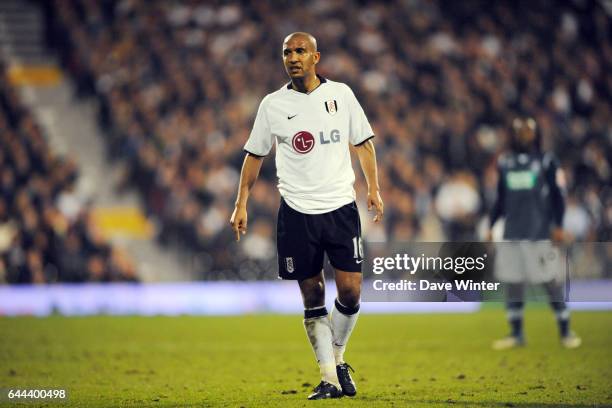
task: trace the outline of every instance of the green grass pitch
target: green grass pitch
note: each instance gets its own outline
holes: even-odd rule
[[[502,309],[489,309],[474,314],[442,315],[362,315],[352,338],[345,358],[356,368],[357,397],[330,401],[306,401],[306,396],[318,380],[318,371],[299,316],[260,315],[237,317],[164,317],[0,318],[0,388],[66,388],[70,394],[68,402],[0,403],[1,406],[96,407],[199,407],[217,406],[238,407],[310,407],[314,406],[391,407],[590,407],[612,406],[612,312],[574,312],[573,327],[585,340],[580,350],[565,350],[559,345],[552,313],[543,307],[531,306],[526,313],[527,348],[495,353],[489,343],[507,332]]]

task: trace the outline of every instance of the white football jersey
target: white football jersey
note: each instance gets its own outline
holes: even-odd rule
[[[322,83],[308,95],[291,89],[291,83],[265,97],[260,104],[252,131],[244,149],[253,155],[266,156],[276,143],[276,162],[279,190],[286,203],[297,211],[308,214],[318,214],[332,211],[355,200],[355,192],[353,186],[355,179],[350,157],[349,144],[357,145],[374,136],[373,132],[363,110],[351,89],[345,84],[319,77]]]

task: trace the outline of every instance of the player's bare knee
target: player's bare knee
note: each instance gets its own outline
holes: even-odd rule
[[[304,306],[307,308],[322,306],[324,305],[325,297],[325,291],[324,282],[321,280],[308,280],[300,282],[300,287],[303,299]]]
[[[320,290],[314,290],[304,293],[303,292],[303,297],[304,307],[309,308],[323,306],[325,301],[324,292],[323,290],[319,291]]]
[[[338,288],[338,299],[341,304],[347,307],[352,308],[357,306],[360,302],[360,287],[347,286],[347,287]]]

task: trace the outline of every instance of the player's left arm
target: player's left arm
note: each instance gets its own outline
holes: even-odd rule
[[[551,240],[555,242],[560,242],[565,240],[565,234],[563,230],[563,220],[565,209],[565,188],[566,184],[564,174],[557,161],[554,157],[549,156],[546,171],[546,178],[550,193],[550,207],[552,212],[553,222],[553,227],[551,233]]]
[[[497,174],[498,178],[497,187],[497,195],[490,212],[489,219],[489,226],[488,230],[486,234],[486,241],[490,242],[493,241],[493,234],[492,230],[497,220],[505,214],[505,203],[506,185],[504,181],[505,173],[504,175],[503,164],[505,160],[503,156],[498,159],[497,168]]]
[[[382,219],[384,212],[384,204],[380,195],[380,188],[378,178],[376,155],[373,140],[369,139],[359,145],[353,146],[357,155],[368,186],[368,194],[367,198],[368,212],[373,208],[377,211],[373,221],[378,222]]]
[[[357,155],[368,186],[368,195],[367,199],[368,207],[368,211],[375,207],[376,213],[374,218],[374,222],[378,222],[382,219],[384,212],[384,207],[382,199],[380,195],[375,148],[372,139],[374,135],[373,131],[361,106],[351,89],[345,85],[346,99],[350,117],[349,124],[349,140]]]

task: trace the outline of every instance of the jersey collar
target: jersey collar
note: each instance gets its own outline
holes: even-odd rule
[[[317,74],[316,77],[320,80],[320,84],[315,88],[311,91],[305,94],[305,95],[309,95],[313,93],[315,91],[323,84],[327,82],[326,78],[323,77]],[[292,83],[291,81],[287,84],[286,88],[289,90],[291,90],[298,93],[302,94],[304,94],[292,88]]]

